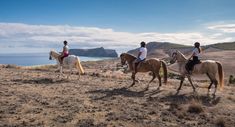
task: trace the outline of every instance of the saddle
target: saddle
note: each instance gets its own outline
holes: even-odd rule
[[[146,59],[144,59],[142,60],[137,63],[136,64],[137,67],[140,63],[145,63],[146,61]]]

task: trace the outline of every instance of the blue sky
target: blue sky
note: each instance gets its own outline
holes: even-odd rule
[[[0,48],[4,52],[16,51],[12,49],[18,48],[20,52],[45,51],[51,48],[59,48],[64,39],[69,40],[74,48],[86,48],[103,46],[109,48],[130,48],[138,46],[140,41],[168,41],[176,43],[191,45],[196,41],[201,41],[207,44],[228,41],[234,41],[235,29],[235,8],[235,0],[0,0]]]

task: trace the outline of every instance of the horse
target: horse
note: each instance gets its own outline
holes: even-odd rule
[[[161,60],[154,58],[148,59],[139,63],[136,68],[136,72],[134,71],[133,70],[133,63],[135,59],[136,61],[136,57],[130,54],[126,53],[122,53],[120,56],[121,60],[121,64],[124,65],[127,63],[129,67],[129,71],[132,71],[132,76],[133,83],[127,88],[129,88],[135,85],[135,76],[137,72],[152,72],[152,78],[149,82],[145,90],[148,90],[150,82],[151,83],[157,76],[159,81],[159,85],[158,89],[160,89],[161,85],[161,81],[160,70],[161,66],[163,67],[164,79],[164,83],[167,83],[167,70],[166,63],[162,60]]]
[[[208,96],[210,92],[212,84],[216,85],[215,86],[215,89],[213,95],[214,96],[215,96],[217,88],[217,86],[218,82],[216,78],[217,72],[218,72],[219,77],[219,81],[220,89],[223,87],[224,83],[224,77],[222,64],[220,62],[211,60],[204,60],[206,61],[201,61],[201,63],[194,65],[194,70],[193,68],[192,74],[206,74],[209,78],[211,83],[210,84],[208,88]],[[188,73],[185,67],[188,61],[184,55],[179,51],[177,49],[177,51],[172,53],[170,60],[171,65],[177,61],[179,68],[179,72],[181,76],[180,86],[178,87],[177,92],[177,93],[180,91],[186,75],[192,87],[194,92],[196,92],[196,91],[191,79],[191,74]]]
[[[63,67],[67,67],[68,66],[70,70],[69,76],[67,76],[68,79],[70,75],[71,77],[72,69],[73,68],[75,67],[78,70],[79,74],[79,78],[80,76],[80,74],[84,74],[84,70],[80,62],[80,60],[78,56],[73,55],[69,55],[69,56],[64,58],[63,61],[62,65],[61,63],[60,65],[59,59],[60,53],[58,53],[55,51],[51,50],[49,54],[49,60],[52,60],[53,57],[57,62],[58,67],[60,71],[60,73],[59,78],[62,75],[63,71]]]

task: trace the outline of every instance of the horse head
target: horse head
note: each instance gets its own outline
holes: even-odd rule
[[[49,60],[56,59],[57,59],[60,54],[53,50],[52,49],[49,53]]]
[[[120,56],[121,60],[121,64],[124,65],[125,65],[126,61],[125,57],[125,53],[122,53]]]
[[[52,56],[50,55],[52,55],[52,51],[50,51],[49,54],[49,60],[52,60]]]
[[[173,52],[170,58],[170,64],[174,64],[176,62],[177,58],[177,52]]]

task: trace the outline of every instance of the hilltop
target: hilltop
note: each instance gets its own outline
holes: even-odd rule
[[[166,55],[171,53],[172,51],[179,50],[185,54],[187,55],[187,54],[191,53],[193,46],[189,46],[180,44],[177,44],[169,42],[148,42],[146,46],[148,50],[148,56],[153,57],[151,56],[156,56],[161,58],[166,56]],[[227,42],[223,43],[219,43],[208,45],[202,46],[202,50],[206,52],[220,51],[225,50],[235,50],[235,42]],[[134,49],[127,52],[135,55],[137,55],[138,51],[138,48]]]

